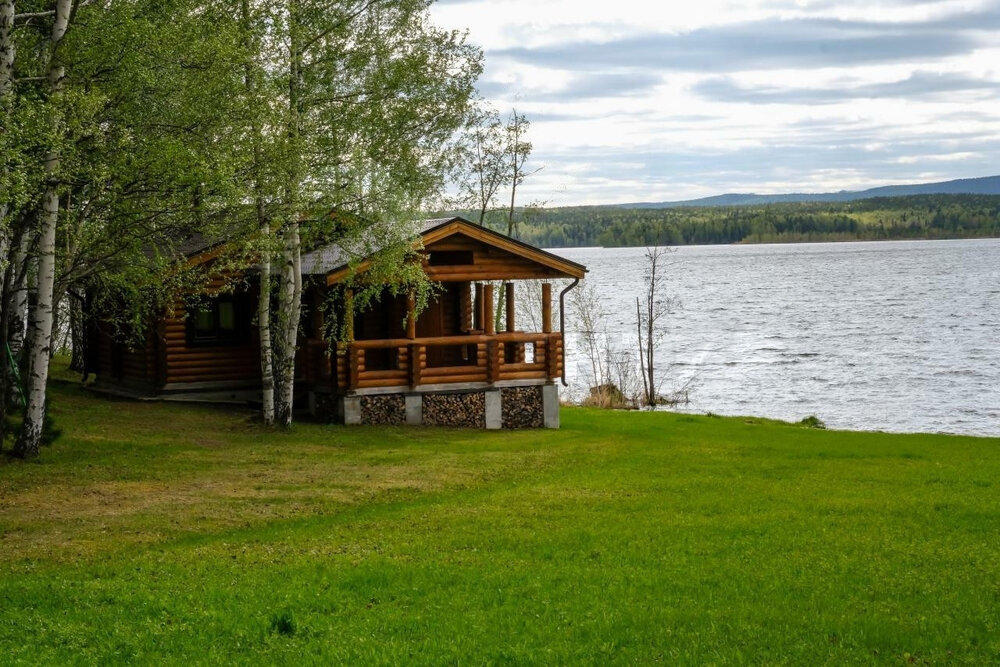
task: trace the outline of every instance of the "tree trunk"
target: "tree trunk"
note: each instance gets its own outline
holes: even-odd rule
[[[271,295],[271,264],[269,254],[269,249],[265,249],[259,269],[260,277],[260,282],[257,309],[262,388],[262,417],[265,425],[273,425],[275,421],[275,412],[274,369],[272,350],[270,299]],[[266,221],[260,226],[266,242],[269,237],[269,226]]]
[[[639,348],[640,372],[640,376],[642,377],[644,398],[648,401],[649,393],[649,388],[645,364],[645,356],[643,340],[643,322],[641,312],[639,297],[636,297],[637,329],[637,336]]]
[[[514,236],[514,217],[515,201],[517,184],[515,180],[511,185],[511,192],[510,203],[508,213],[507,235],[513,238]],[[514,164],[514,173],[516,178],[517,165],[516,162],[516,155],[515,153]]]
[[[0,0],[0,100],[2,100],[11,92],[13,80],[13,71],[16,53],[12,35],[15,12],[15,0]]]
[[[244,83],[249,101],[255,108],[251,115],[252,149],[252,172],[257,222],[264,247],[259,266],[259,290],[257,310],[262,391],[262,419],[267,426],[275,423],[275,384],[271,327],[271,286],[270,223],[265,208],[263,189],[263,164],[261,151],[262,133],[257,120],[256,109],[259,102],[253,63],[250,59],[253,24],[250,11],[249,0],[242,0],[241,7],[244,36],[248,45],[248,52],[246,56]]]
[[[69,297],[69,309],[71,352],[70,370],[83,374],[85,370],[87,353],[86,325],[85,321],[86,315],[83,307],[84,295],[70,289],[67,293]]]
[[[14,0],[0,0],[0,116],[3,120],[0,127],[5,127],[10,113],[10,97],[13,87],[13,70],[15,59],[15,48],[11,34],[12,33],[15,10]],[[11,239],[6,221],[10,203],[6,198],[6,193],[0,192],[0,258],[7,259],[9,255]],[[9,168],[5,156],[0,158],[0,187],[6,179]],[[7,306],[5,301],[2,305]]]
[[[58,58],[58,48],[68,28],[72,0],[57,0],[55,18],[50,40],[49,64],[47,77],[50,95],[50,128],[53,134],[52,143],[44,161],[46,187],[42,202],[42,213],[39,220],[40,229],[38,247],[37,296],[31,318],[31,344],[29,349],[27,383],[27,404],[23,423],[14,451],[15,455],[26,458],[36,457],[39,453],[46,407],[46,391],[52,333],[55,274],[56,231],[59,211],[59,173],[60,163],[59,140],[59,97],[65,72]]]
[[[279,295],[279,305],[281,326],[278,333],[280,340],[279,346],[281,359],[279,366],[278,385],[276,399],[276,421],[283,426],[291,426],[294,394],[295,356],[296,352],[302,288],[300,256],[299,222],[288,222],[285,232],[285,244],[281,279],[282,283]]]
[[[486,212],[489,204],[489,196],[487,195],[486,174],[484,169],[483,140],[481,134],[477,133],[476,138],[477,157],[479,185],[479,217],[478,224],[483,227]]]
[[[12,263],[8,263],[3,272],[3,279],[0,285],[0,450],[6,439],[7,410],[11,402],[10,390],[13,370],[10,366],[8,351],[8,331],[11,312],[12,296],[10,288],[14,278],[15,271]],[[4,257],[8,256],[5,251]]]
[[[651,260],[651,266],[650,283],[647,295],[646,345],[646,371],[648,378],[647,405],[652,406],[656,405],[657,393],[654,381],[654,333],[655,325],[654,308],[656,296],[657,278],[656,274],[658,255],[654,254]]]
[[[32,246],[29,234],[22,232],[17,240],[18,247],[11,262],[10,284],[8,290],[10,297],[10,316],[7,321],[7,342],[13,355],[19,357],[23,347],[26,334],[29,299],[28,281],[32,274],[32,266],[35,262],[35,258],[28,256]]]
[[[289,57],[287,137],[290,150],[285,185],[285,208],[287,217],[283,233],[284,247],[282,255],[281,283],[278,296],[279,320],[277,355],[275,408],[277,424],[290,427],[293,418],[295,358],[301,302],[302,285],[300,253],[299,216],[301,178],[300,157],[300,98],[301,54],[300,49],[298,3],[294,0],[289,3]]]

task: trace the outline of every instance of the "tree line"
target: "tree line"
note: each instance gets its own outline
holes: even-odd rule
[[[82,331],[81,318],[107,304],[121,337],[146,336],[148,324],[180,292],[196,290],[201,278],[184,264],[184,250],[192,239],[226,242],[226,252],[213,263],[214,270],[254,266],[262,288],[256,305],[265,423],[290,424],[297,325],[303,315],[300,253],[322,241],[381,248],[356,299],[380,282],[427,297],[430,291],[418,264],[411,263],[410,229],[398,223],[436,206],[470,160],[470,138],[483,115],[475,90],[483,55],[461,32],[440,30],[430,23],[427,0],[0,0],[0,354],[4,355],[0,377],[0,448],[10,438],[17,456],[37,456],[46,412],[46,384],[56,331]],[[524,151],[514,157],[512,182],[518,182]]]
[[[879,198],[839,203],[787,203],[730,207],[686,207],[662,209],[632,209],[607,206],[544,208],[525,207],[519,210],[522,221],[518,230],[520,239],[541,247],[632,246],[835,241],[993,237],[1000,236],[1000,196],[966,195],[921,195],[895,198]],[[496,215],[486,223],[501,229],[505,226],[501,215]]]

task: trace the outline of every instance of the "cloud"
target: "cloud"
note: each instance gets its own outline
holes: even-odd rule
[[[718,77],[702,80],[691,87],[691,91],[706,99],[719,102],[737,102],[759,104],[790,104],[797,105],[834,104],[848,100],[864,98],[896,98],[923,99],[939,97],[945,94],[963,92],[982,92],[987,93],[1000,91],[1000,81],[974,78],[963,74],[916,71],[907,78],[889,82],[834,86],[822,88],[760,87],[741,86],[730,77]]]
[[[526,89],[518,83],[506,83],[491,81],[480,84],[479,89],[485,97],[503,97],[507,98],[522,97],[528,98],[535,102],[566,102],[614,97],[625,97],[639,94],[656,86],[662,82],[662,78],[659,74],[644,72],[602,72],[574,75],[565,83],[555,88],[537,89]]]
[[[1000,17],[991,12],[956,15],[933,22],[898,22],[850,21],[828,18],[771,19],[706,27],[675,34],[645,34],[602,42],[572,42],[536,47],[517,47],[491,51],[487,57],[501,57],[536,66],[566,70],[585,70],[617,68],[692,71],[736,71],[760,69],[798,69],[912,61],[919,59],[937,59],[971,52],[987,42],[977,32],[1000,25]]]
[[[619,5],[582,0],[513,0],[513,5],[485,0],[445,0],[455,27],[473,23],[472,39],[483,38],[487,47],[486,74],[479,90],[501,109],[514,104],[532,120],[533,164],[546,167],[522,186],[524,197],[559,204],[685,199],[724,192],[824,191],[995,174],[1000,160],[1000,41],[1000,0],[755,0],[733,4],[730,0],[704,0],[688,5],[652,4],[648,13],[630,11],[640,0],[620,0]],[[534,2],[538,11],[524,10]]]
[[[546,156],[546,183],[536,182],[538,193],[525,192],[525,197],[540,197],[548,190],[550,204],[675,200],[728,192],[812,192],[857,189],[893,183],[980,176],[996,172],[996,156],[1000,154],[1000,138],[990,134],[960,133],[896,138],[877,145],[871,142],[887,139],[880,128],[859,129],[831,144],[828,133],[818,132],[765,145],[723,149],[656,147],[625,152],[612,147],[581,147],[549,152]],[[553,183],[565,183],[557,197],[551,197]],[[961,147],[975,145],[975,152]]]

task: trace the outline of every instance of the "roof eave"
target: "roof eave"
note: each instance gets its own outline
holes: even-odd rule
[[[505,248],[532,260],[564,275],[560,277],[582,280],[587,272],[587,267],[508,236],[479,225],[459,216],[445,219],[439,224],[421,231],[418,238],[412,243],[415,249],[446,237],[462,228],[468,229],[473,237],[484,236],[498,246],[514,246],[510,248]],[[345,264],[328,271],[326,281],[328,286],[335,284],[351,273],[350,264]],[[355,272],[362,272],[371,264],[366,259],[355,268]],[[481,238],[486,244],[491,242]]]

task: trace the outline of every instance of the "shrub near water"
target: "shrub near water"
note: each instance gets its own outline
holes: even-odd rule
[[[241,414],[188,406],[101,401],[60,386],[52,408],[64,433],[33,465],[0,459],[0,662],[43,664],[120,662],[415,663],[471,662],[592,663],[988,663],[1000,660],[1000,547],[995,528],[1000,522],[1000,440],[824,431],[758,419],[564,409],[560,431],[495,432],[425,428],[348,428],[301,424],[290,433],[261,430]]]
[[[583,400],[582,405],[588,407],[607,409],[636,409],[636,400],[627,398],[621,390],[614,383],[608,383],[592,387],[589,391],[587,397]]]

